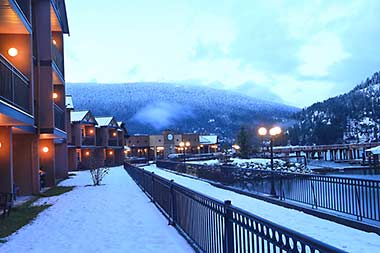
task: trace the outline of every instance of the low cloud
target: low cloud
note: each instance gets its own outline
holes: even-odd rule
[[[132,119],[142,124],[149,125],[158,130],[160,130],[170,126],[181,120],[191,117],[193,117],[193,112],[189,107],[174,103],[156,103],[154,104],[145,106],[134,115]]]

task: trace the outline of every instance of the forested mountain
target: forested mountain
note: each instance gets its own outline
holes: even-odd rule
[[[369,78],[357,85],[354,89],[347,93],[315,104],[295,114],[295,118],[298,123],[288,131],[292,145],[301,144],[322,144],[345,143],[365,142],[378,140],[379,136],[380,110],[380,71],[375,73]]]
[[[95,115],[115,115],[117,119],[125,121],[130,134],[141,133],[151,134],[158,133],[167,128],[182,132],[214,133],[225,138],[229,143],[236,136],[238,129],[241,125],[248,125],[253,128],[262,123],[279,123],[289,127],[291,115],[299,109],[281,104],[252,98],[238,93],[193,85],[179,85],[167,83],[143,83],[109,84],[79,83],[81,84],[67,84],[67,94],[73,95],[75,109],[91,109]]]

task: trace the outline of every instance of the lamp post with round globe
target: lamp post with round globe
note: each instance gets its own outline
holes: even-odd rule
[[[270,149],[271,170],[272,172],[274,169],[274,157],[273,146],[274,138],[279,135],[280,135],[282,131],[280,127],[276,126],[269,129]],[[268,130],[264,127],[260,127],[258,130],[258,133],[261,137],[263,141],[263,139],[266,135],[267,137]],[[276,196],[275,184],[274,180],[274,176],[272,174],[271,181],[271,189],[270,193],[272,196]]]

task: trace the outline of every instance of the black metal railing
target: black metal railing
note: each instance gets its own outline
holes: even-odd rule
[[[65,113],[58,105],[54,104],[54,116],[55,128],[57,128],[63,131],[65,131]]]
[[[82,145],[89,146],[94,146],[96,145],[95,138],[94,136],[86,136],[82,137]]]
[[[28,113],[31,113],[30,92],[30,87],[28,79],[0,54],[0,97],[9,103],[23,110]]]
[[[52,57],[54,62],[58,68],[62,76],[64,73],[64,67],[63,56],[60,50],[54,45],[52,45]]]
[[[178,172],[192,175],[242,189],[246,191],[262,193],[272,195],[272,186],[275,191],[274,197],[279,198],[284,201],[289,200],[309,205],[313,208],[320,208],[348,215],[348,217],[355,218],[360,221],[364,220],[380,222],[380,181],[374,180],[319,175],[281,172],[274,172],[267,170],[244,169],[232,166],[210,166],[177,162],[165,161],[157,161],[157,166],[163,168]]]
[[[308,252],[312,253],[317,252],[321,253],[328,252],[345,252],[341,250],[297,232],[289,229],[233,206],[230,201],[221,202],[199,193],[198,193],[166,179],[128,164],[123,165],[126,170],[133,179],[148,196],[161,210],[168,219],[170,224],[176,226],[181,232],[185,233],[200,250],[204,252],[230,253],[237,252],[263,252]]]
[[[118,140],[116,139],[109,139],[108,141],[108,145],[111,146],[118,146]]]
[[[357,220],[361,221],[364,219],[380,221],[380,181],[372,180],[339,177],[316,175],[298,175],[293,177],[289,177],[280,176],[280,181],[282,185],[281,194],[287,199],[311,205],[315,208],[322,208],[335,211],[346,214],[356,216]]]

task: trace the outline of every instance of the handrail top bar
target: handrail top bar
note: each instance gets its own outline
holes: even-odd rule
[[[339,179],[350,180],[363,181],[376,183],[380,183],[380,180],[375,179],[371,179],[357,178],[340,176],[322,175],[317,174],[313,173],[305,174],[307,173],[289,172],[275,171],[267,170],[263,170],[248,168],[243,168],[235,166],[229,166],[227,167],[233,169],[238,169],[249,170],[255,172],[262,172],[270,174],[285,175],[301,176],[306,177],[317,177],[333,179]],[[181,162],[171,161],[165,161],[159,160],[157,162],[178,164]],[[216,167],[225,168],[228,166],[219,165],[206,165],[210,167]],[[191,164],[191,163],[187,165],[194,166],[206,167],[205,165],[201,164]]]
[[[0,52],[0,62],[1,62],[8,67],[8,69],[18,75],[24,82],[28,83],[29,81],[29,79],[16,67],[3,55]]]
[[[329,252],[333,252],[342,253],[347,251],[345,251],[340,249],[320,241],[309,236],[301,233],[292,229],[287,228],[283,226],[266,219],[249,212],[233,205],[230,206],[233,210],[238,212],[238,213],[258,221],[258,222],[267,223],[262,225],[269,225],[270,228],[274,228],[275,229],[274,233],[276,231],[281,232],[287,235],[291,235],[291,237],[299,240],[306,241],[306,244],[314,245],[312,246],[318,245],[318,249],[326,250]]]

